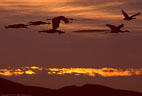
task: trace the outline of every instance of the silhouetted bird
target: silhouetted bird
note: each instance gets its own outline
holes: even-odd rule
[[[126,12],[122,10],[122,12],[125,18],[123,19],[129,21],[133,19],[137,19],[133,17],[140,15],[142,13],[138,13],[131,16],[129,16]]]
[[[70,23],[68,19],[69,18],[67,18],[63,16],[59,16],[52,19],[52,24],[53,30],[56,30],[60,25],[61,20],[65,22],[66,24]]]
[[[72,22],[74,19],[72,18],[67,18],[64,16],[60,16],[56,17],[52,19],[45,19],[48,20],[52,20],[53,31],[54,30],[55,30],[60,26],[60,22],[63,21],[67,24],[70,23],[72,23]],[[70,21],[71,21],[71,22],[70,22]]]
[[[33,22],[29,22],[29,25],[34,25],[34,26],[46,24],[52,24],[50,23],[49,23],[41,21],[37,21]]]
[[[15,25],[11,25],[5,26],[6,29],[11,28],[17,28],[15,29],[20,28],[24,28],[28,29],[27,25],[28,26],[29,25],[21,24],[13,24]]]
[[[56,29],[60,27],[60,22],[63,21],[67,24],[72,22],[68,21],[70,20],[74,20],[71,18],[69,19],[63,16],[59,16],[52,19],[52,21],[52,29],[50,30],[43,30],[38,32],[52,33],[60,33],[58,34],[66,33]],[[51,20],[51,19],[47,19],[47,20]]]
[[[124,32],[130,32],[128,30],[122,31],[121,28],[124,27],[124,24],[118,25],[120,26],[116,26],[109,24],[107,24],[105,25],[111,29],[111,33],[115,33]]]

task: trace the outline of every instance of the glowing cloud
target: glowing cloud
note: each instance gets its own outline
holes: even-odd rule
[[[70,75],[68,74],[72,75],[70,74],[75,75],[84,75],[92,77],[96,77],[96,75],[99,75],[103,77],[121,76],[129,76],[138,75],[142,75],[142,69],[128,69],[122,70],[124,69],[108,68],[99,68],[101,69],[93,68],[45,68],[33,66],[31,67],[26,67],[14,68],[0,69],[0,75],[7,76],[13,76],[28,75],[33,75],[38,74],[38,72],[42,71],[47,72],[50,76],[51,74],[58,75]]]
[[[142,75],[142,69],[129,69],[125,70],[112,68],[103,68],[99,69],[93,68],[50,68],[46,69],[52,71],[48,74],[58,74],[62,75],[67,74],[82,75],[87,75],[93,77],[95,77],[97,74],[104,77],[119,76],[127,76],[138,75]]]

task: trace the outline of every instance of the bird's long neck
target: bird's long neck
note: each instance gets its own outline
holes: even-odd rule
[[[69,21],[66,17],[62,16],[60,17],[59,18],[60,22],[61,20],[65,22],[65,23],[69,23]]]

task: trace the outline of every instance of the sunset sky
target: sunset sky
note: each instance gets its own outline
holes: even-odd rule
[[[0,45],[0,77],[6,78],[23,84],[46,87],[49,88],[59,88],[68,85],[81,85],[90,83],[93,84],[98,84],[120,89],[127,89],[131,90],[142,91],[142,82],[141,84],[142,73],[142,15],[138,16],[136,20],[128,21],[124,21],[122,16],[121,10],[125,10],[128,14],[132,15],[137,13],[142,12],[142,0],[2,0],[0,3]],[[63,16],[75,19],[72,24],[66,24],[62,23],[59,30],[66,32],[66,34],[53,34],[39,33],[38,31],[46,29],[51,29],[52,25],[31,26],[30,29],[5,29],[4,26],[15,24],[26,24],[31,21],[41,21],[50,22],[45,19],[51,19],[58,16]],[[107,34],[103,32],[96,32],[92,33],[88,32],[80,33],[72,32],[79,30],[110,30],[104,25],[109,24],[119,25],[123,23],[125,25],[124,30],[129,30],[130,33]],[[22,70],[26,67],[31,68],[31,66],[35,66],[37,68],[42,68],[42,70],[31,70],[38,74],[25,74],[27,70],[28,73],[30,69]],[[9,72],[8,74],[12,74],[10,72],[14,72],[18,69],[21,75],[8,75],[4,75],[4,72]],[[59,74],[54,73],[55,70],[49,70],[54,68],[58,71],[60,71]],[[94,74],[96,76],[90,76],[90,72]],[[76,73],[76,68],[81,68],[78,70]],[[71,74],[66,74],[67,71]],[[112,74],[114,76],[107,76]],[[102,69],[106,68],[105,71]],[[68,69],[61,69],[66,68]],[[111,68],[112,70],[108,69]]]

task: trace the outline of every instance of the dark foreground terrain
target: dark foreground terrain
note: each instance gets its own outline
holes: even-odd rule
[[[0,79],[0,96],[142,96],[142,93],[137,92],[133,91],[131,91],[115,89],[103,86],[97,85],[93,85],[89,84],[82,86],[70,86],[64,87],[60,89],[57,90],[45,88],[29,86],[24,85],[16,83],[12,81],[1,78]]]

